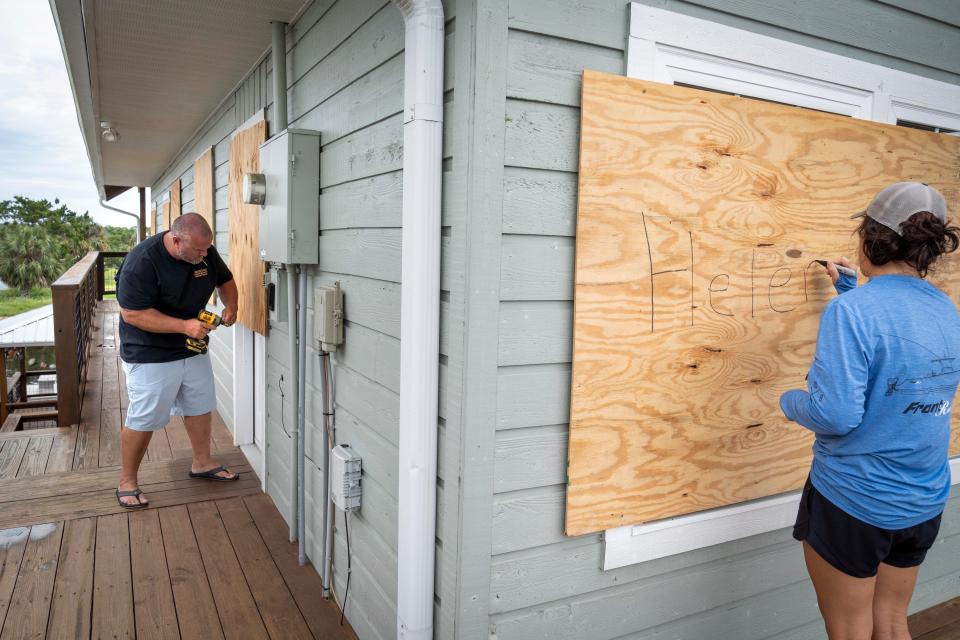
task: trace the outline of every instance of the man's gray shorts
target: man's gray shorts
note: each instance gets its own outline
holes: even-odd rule
[[[211,412],[216,408],[214,381],[210,357],[208,353],[166,363],[122,363],[126,377],[129,402],[125,424],[128,428],[138,431],[154,431],[162,428],[168,423],[170,415],[195,416]]]

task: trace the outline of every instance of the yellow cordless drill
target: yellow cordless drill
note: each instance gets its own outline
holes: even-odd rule
[[[219,326],[231,326],[223,322],[221,316],[206,310],[201,310],[197,318],[202,322],[215,328]],[[191,337],[186,337],[186,349],[202,354],[207,351],[208,343],[208,339],[199,340]]]

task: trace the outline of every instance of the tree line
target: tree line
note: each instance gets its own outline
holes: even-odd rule
[[[45,199],[36,200],[16,195],[12,200],[0,200],[0,279],[12,288],[19,289],[21,296],[28,296],[32,288],[49,286],[73,264],[91,250],[114,251],[129,251],[135,244],[136,232],[134,228],[103,226],[96,223],[87,212],[77,213],[55,198],[53,202]]]

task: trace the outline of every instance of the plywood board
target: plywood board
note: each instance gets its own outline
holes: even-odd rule
[[[234,276],[239,292],[238,322],[261,335],[267,335],[267,307],[266,290],[262,282],[266,264],[259,259],[259,206],[244,204],[242,200],[242,175],[259,171],[259,147],[266,139],[266,121],[261,121],[237,133],[230,143],[230,166],[228,192],[229,208],[229,266]]]
[[[158,210],[155,204],[152,209],[150,221],[150,234],[151,236],[156,234],[157,220]]]
[[[863,209],[878,190],[897,180],[923,180],[943,191],[953,212],[960,212],[960,139],[737,97],[585,71],[583,89],[576,264],[574,351],[572,378],[566,530],[571,535],[666,518],[786,492],[801,487],[810,466],[811,433],[782,417],[777,402],[783,390],[802,387],[812,357],[820,313],[834,293],[824,270],[812,260],[857,255],[851,213]],[[960,290],[959,272],[949,259],[933,281],[955,297]],[[954,428],[952,451],[960,454],[960,429]]]
[[[195,197],[194,210],[206,220],[212,230],[216,233],[215,224],[213,147],[210,147],[194,162],[194,189]]]
[[[181,203],[182,191],[181,181],[179,178],[173,182],[170,189],[170,208],[169,219],[170,223],[182,214],[182,201]]]
[[[214,243],[216,239],[215,216],[215,195],[213,153],[213,147],[209,147],[194,163],[194,189],[195,197],[194,210],[206,220],[214,234]],[[210,296],[210,304],[216,304],[216,291]]]
[[[164,223],[164,231],[168,231],[172,222],[170,213],[171,209],[170,204],[170,200],[168,199],[160,204],[161,212],[161,217]]]

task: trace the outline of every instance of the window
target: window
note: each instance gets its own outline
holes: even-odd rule
[[[896,125],[901,126],[938,133],[942,133],[955,136],[960,134],[960,131],[934,126],[916,122],[912,122],[898,119]]]
[[[734,28],[634,3],[631,7],[630,30],[627,52],[627,76],[636,78],[707,89],[875,121],[955,135],[960,128],[960,87]],[[607,530],[604,537],[604,569],[611,569],[788,527],[794,522],[800,492],[794,492],[662,521]],[[954,483],[960,483],[960,457],[951,461]]]

